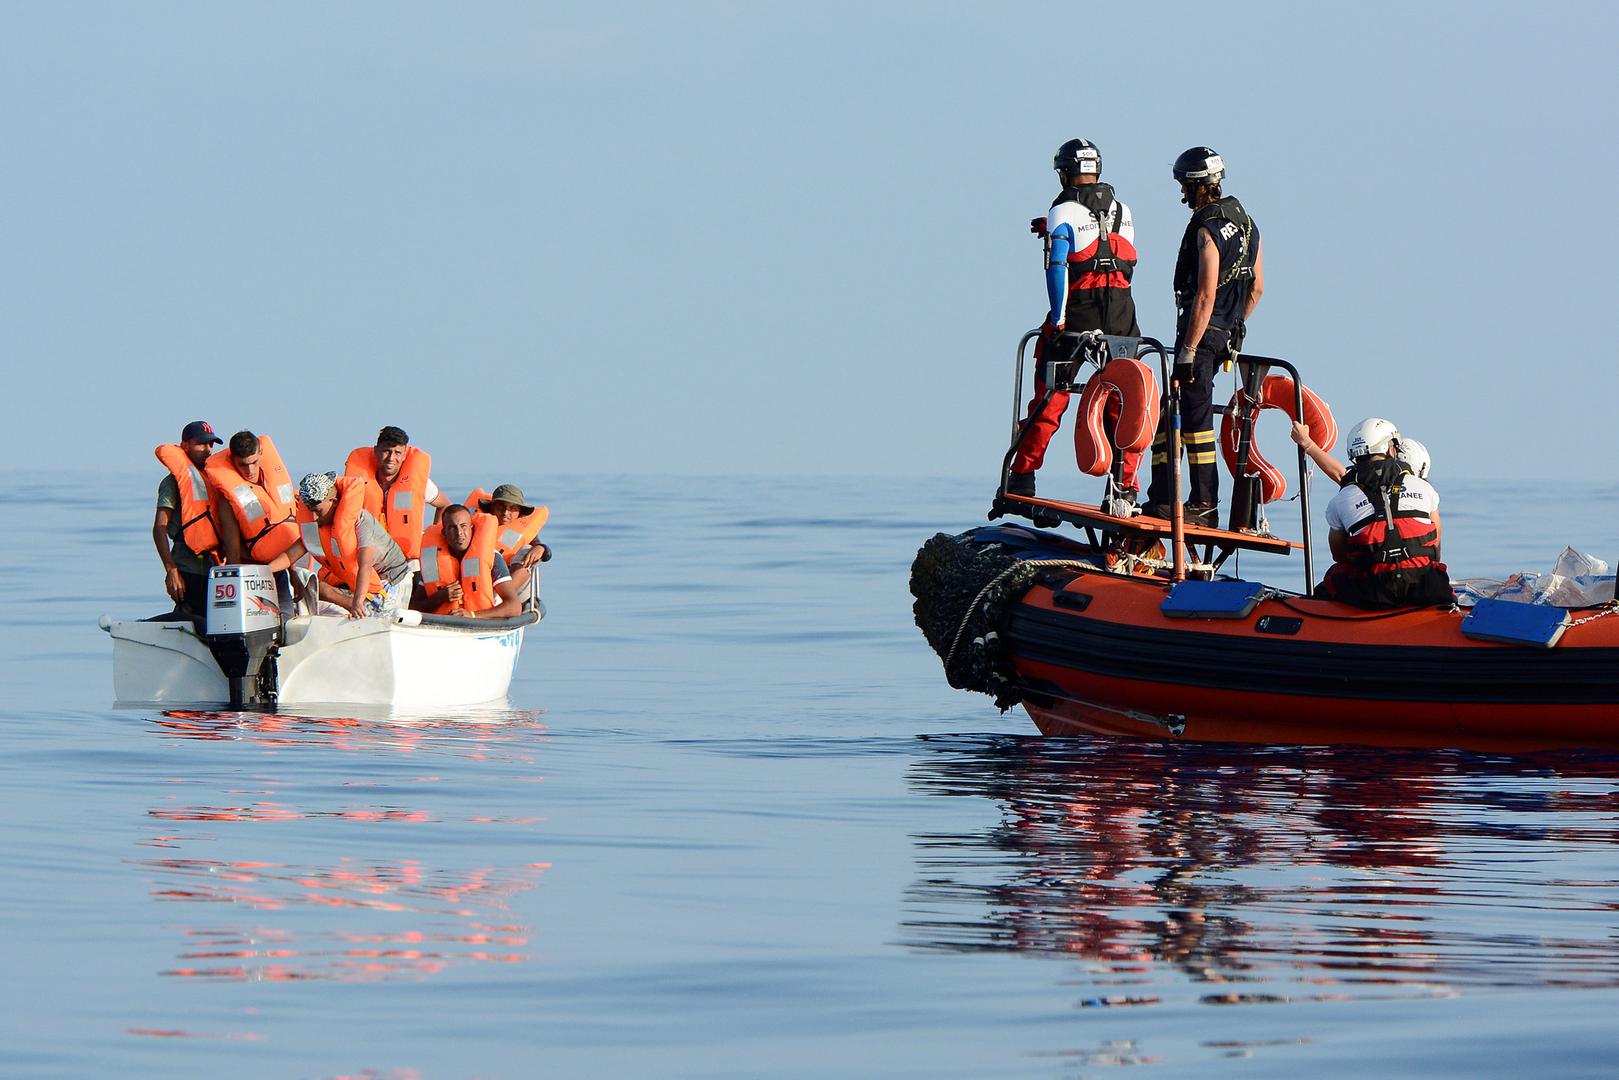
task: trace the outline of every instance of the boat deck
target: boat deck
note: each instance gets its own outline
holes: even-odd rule
[[[1134,541],[1143,545],[1169,540],[1172,535],[1172,523],[1165,519],[1142,515],[1129,518],[1121,518],[1110,515],[1093,506],[1037,497],[1008,494],[1000,498],[1003,511],[1028,518],[1038,524],[1053,518],[1123,541]],[[1239,549],[1284,555],[1303,548],[1303,544],[1272,536],[1185,524],[1183,534],[1187,544],[1203,544],[1225,556]]]

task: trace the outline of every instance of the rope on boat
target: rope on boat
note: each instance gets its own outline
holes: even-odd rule
[[[1116,556],[1117,562],[1110,568],[1117,573],[1134,574],[1137,567],[1144,567],[1156,571],[1171,571],[1174,563],[1170,560],[1156,558],[1143,554],[1120,553]],[[1212,575],[1217,568],[1212,564],[1188,559],[1184,565],[1187,570],[1202,572]]]
[[[1568,625],[1569,629],[1583,625],[1619,611],[1619,597],[1609,602],[1600,609],[1593,613],[1577,620],[1572,620]]]
[[[1018,563],[999,574],[982,588],[969,604],[955,634],[948,654],[943,660],[948,669],[964,636],[974,611],[985,596],[1005,579],[1026,570],[1033,570],[1041,568],[1074,568],[1095,569],[1094,565],[1073,560],[1026,560]]]
[[[922,545],[913,563],[910,586],[916,623],[944,665],[947,680],[953,688],[989,693],[1003,711],[1022,699],[1015,684],[1009,656],[1004,655],[999,631],[1034,579],[1061,569],[1095,571],[1101,569],[1097,562],[1066,558],[1028,560],[1009,544],[976,542],[968,537],[939,533]]]

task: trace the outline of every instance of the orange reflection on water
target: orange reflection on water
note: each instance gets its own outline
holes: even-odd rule
[[[430,860],[341,858],[322,864],[216,857],[212,847],[231,837],[264,836],[254,825],[329,821],[382,827],[394,845],[395,825],[416,825],[404,835],[422,840],[428,851],[467,852],[465,843],[447,843],[432,830],[446,821],[426,809],[377,804],[319,805],[268,798],[285,786],[286,766],[272,778],[254,764],[219,784],[216,801],[165,795],[148,817],[176,824],[181,831],[149,837],[142,846],[172,849],[207,842],[210,857],[167,856],[130,861],[150,876],[151,894],[159,903],[185,904],[193,911],[252,912],[275,921],[181,926],[186,943],[164,976],[217,981],[376,981],[425,978],[457,965],[527,962],[531,929],[510,916],[513,898],[535,887],[551,863],[535,861],[513,867],[436,865]],[[524,766],[533,760],[524,748],[536,741],[534,714],[500,712],[493,722],[470,722],[460,718],[364,719],[175,710],[152,720],[154,732],[166,739],[237,742],[269,752],[361,751],[370,761],[353,760],[350,779],[328,776],[329,766],[290,773],[299,792],[436,784],[445,774],[427,769],[404,778],[378,771],[379,754],[426,753],[472,761]],[[537,816],[451,816],[448,822],[527,826],[542,820]],[[200,825],[212,827],[208,833],[183,831]],[[301,830],[291,842],[309,842]]]
[[[538,712],[515,710],[447,716],[408,717],[382,712],[372,718],[194,710],[169,710],[147,721],[160,733],[185,739],[248,741],[272,750],[314,746],[354,752],[381,750],[412,755],[428,748],[479,761],[504,760],[531,765],[533,756],[516,748],[542,739]]]
[[[1107,740],[941,739],[915,769],[913,785],[925,794],[983,796],[999,807],[998,820],[978,833],[916,835],[920,879],[907,896],[916,913],[902,927],[910,945],[954,951],[1016,951],[1070,956],[1085,963],[1088,986],[1144,986],[1180,982],[1289,984],[1286,990],[1230,989],[1201,996],[1209,1005],[1341,1000],[1348,996],[1449,996],[1459,987],[1543,986],[1619,987],[1619,943],[1590,914],[1619,910],[1619,883],[1570,878],[1543,867],[1613,863],[1600,849],[1618,844],[1619,760],[1608,758],[1513,760],[1427,752],[1199,747]],[[1300,992],[1300,986],[1332,986],[1332,991]]]
[[[125,1033],[133,1036],[165,1038],[211,1039],[241,1041],[260,1041],[265,1037],[261,1034],[249,1032],[195,1032],[179,1029],[128,1028]]]
[[[414,861],[391,866],[348,864],[322,868],[175,858],[138,861],[160,884],[151,895],[163,902],[234,904],[257,911],[332,908],[419,920],[408,927],[371,929],[329,928],[301,934],[284,927],[198,927],[183,930],[192,943],[177,956],[181,963],[164,975],[232,981],[292,981],[304,979],[370,981],[430,975],[458,963],[524,963],[531,932],[522,924],[484,922],[480,915],[506,913],[511,898],[536,886],[543,866],[506,871],[488,867],[457,871],[425,868]]]

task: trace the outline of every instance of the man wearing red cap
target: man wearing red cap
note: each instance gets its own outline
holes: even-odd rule
[[[209,507],[209,497],[200,473],[215,445],[223,441],[207,421],[197,420],[184,425],[178,446],[161,446],[155,453],[168,470],[159,484],[152,531],[153,542],[165,572],[165,589],[178,610],[200,618],[205,615],[207,579],[218,544]],[[182,480],[187,486],[183,494]]]

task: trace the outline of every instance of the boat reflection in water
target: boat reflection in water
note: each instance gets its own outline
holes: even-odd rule
[[[192,909],[178,928],[183,938],[175,963],[163,976],[222,981],[375,980],[420,979],[459,965],[527,962],[532,929],[512,913],[512,899],[535,887],[551,864],[539,860],[504,866],[465,863],[459,852],[491,850],[468,830],[532,825],[538,817],[463,816],[472,801],[437,791],[468,765],[494,764],[506,783],[534,766],[537,715],[503,710],[445,717],[318,716],[172,711],[150,719],[151,730],[166,740],[231,742],[247,753],[186,757],[186,771],[148,812],[154,831],[142,844],[154,852],[130,861],[149,880],[154,900]],[[192,796],[193,785],[213,790]],[[307,862],[311,852],[331,853]]]
[[[1154,1005],[1172,995],[1210,1004],[1450,995],[1487,987],[1619,987],[1619,941],[1616,936],[1619,757],[1569,753],[1521,758],[1347,747],[1263,749],[1099,739],[931,738],[909,781],[919,794],[987,798],[1000,806],[999,821],[977,832],[916,835],[919,881],[908,891],[901,941],[909,946],[966,952],[1007,951],[1070,957],[1085,962],[1084,1005]]]

